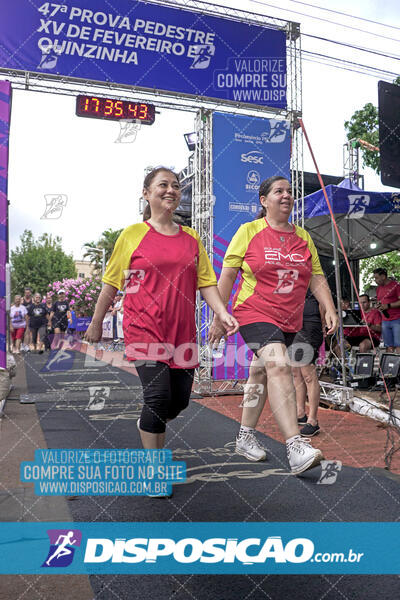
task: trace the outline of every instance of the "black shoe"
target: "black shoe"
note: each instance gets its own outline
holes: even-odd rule
[[[303,415],[305,416],[299,418],[298,416],[297,421],[299,425],[303,425],[307,423],[307,415]]]
[[[312,437],[318,433],[319,433],[320,429],[318,422],[315,426],[310,423],[306,423],[305,425],[300,431],[301,436],[306,437]]]

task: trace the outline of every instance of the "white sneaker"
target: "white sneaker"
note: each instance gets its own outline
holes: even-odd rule
[[[255,461],[262,461],[266,459],[266,453],[263,447],[257,439],[253,432],[248,432],[241,436],[236,438],[236,444],[235,453],[245,456],[248,460]]]
[[[299,436],[295,436],[289,443],[286,443],[287,455],[292,474],[299,474],[318,465],[324,458],[322,452],[318,449],[312,447],[310,443],[310,439]]]

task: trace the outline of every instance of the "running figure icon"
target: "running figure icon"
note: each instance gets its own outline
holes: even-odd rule
[[[72,550],[66,546],[76,544],[78,540],[72,539],[74,534],[73,531],[69,531],[66,535],[60,534],[55,543],[58,546],[54,553],[49,557],[45,564],[49,566],[51,561],[56,558],[60,558],[64,556],[72,554]]]

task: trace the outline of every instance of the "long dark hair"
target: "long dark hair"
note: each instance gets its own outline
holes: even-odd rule
[[[159,172],[168,172],[175,176],[179,184],[179,177],[177,173],[170,169],[166,167],[161,166],[154,169],[147,174],[144,180],[143,184],[143,188],[147,190],[150,186],[153,180]],[[151,209],[149,203],[147,202],[143,212],[143,221],[148,221],[151,217]]]
[[[287,178],[283,176],[276,175],[269,178],[261,182],[259,189],[259,199],[263,196],[267,196],[272,186],[276,181],[283,180],[287,180]],[[266,209],[262,204],[261,208],[256,217],[258,219],[265,217],[267,213]]]

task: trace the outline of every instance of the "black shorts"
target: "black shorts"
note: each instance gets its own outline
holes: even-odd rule
[[[352,347],[355,346],[359,346],[361,342],[365,340],[366,339],[370,341],[369,337],[368,337],[364,336],[353,336],[345,337],[345,339]],[[373,344],[374,348],[380,345],[380,339],[375,339],[377,338],[372,337],[373,341]]]
[[[59,328],[61,332],[65,332],[67,330],[68,326],[68,319],[61,319],[59,320],[55,319],[53,323],[54,330],[55,328]]]
[[[279,327],[274,324],[266,322],[258,322],[240,326],[239,331],[246,343],[256,356],[258,356],[257,351],[271,343],[281,343],[288,347],[293,343],[296,333],[282,331]]]
[[[293,367],[301,367],[312,363],[318,355],[318,351],[323,339],[321,327],[319,325],[320,335],[320,344],[316,332],[312,337],[312,343],[310,340],[310,334],[303,331],[299,332],[284,332],[274,324],[261,322],[257,322],[252,324],[241,326],[239,330],[244,340],[257,357],[257,351],[261,348],[271,343],[281,343],[287,346],[288,363]]]
[[[303,329],[297,333],[292,346],[296,346],[293,358],[295,361],[299,361],[303,363],[303,366],[315,363],[319,355],[319,350],[323,342],[322,326],[320,322],[303,322]],[[307,348],[308,344],[311,348]]]

